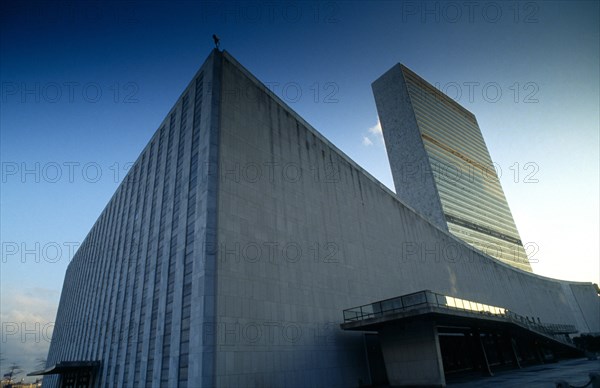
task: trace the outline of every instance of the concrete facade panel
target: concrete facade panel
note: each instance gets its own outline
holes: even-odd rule
[[[96,222],[67,269],[47,365],[63,361],[102,361],[96,386],[231,386],[346,387],[369,383],[363,335],[340,330],[343,309],[425,289],[501,307],[549,323],[574,324],[581,332],[598,331],[598,298],[592,285],[544,278],[511,267],[472,248],[407,207],[395,195],[346,156],[268,90],[228,54],[213,51],[164,120]],[[44,379],[45,386],[58,386],[55,375]]]

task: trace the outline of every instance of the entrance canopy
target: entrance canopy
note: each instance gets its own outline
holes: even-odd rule
[[[505,325],[524,332],[541,337],[571,348],[575,348],[567,335],[577,333],[576,327],[569,324],[544,324],[532,318],[522,316],[502,307],[493,306],[444,295],[427,290],[422,291],[353,308],[344,310],[344,322],[340,327],[345,330],[370,330],[377,331],[380,327],[388,325],[393,322],[420,319],[433,319],[439,324],[465,324],[496,327]]]
[[[56,374],[66,374],[76,372],[94,370],[100,367],[101,363],[100,361],[63,361],[43,370],[35,371],[28,374],[27,376],[47,375]]]

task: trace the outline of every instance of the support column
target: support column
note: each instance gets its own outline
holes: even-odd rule
[[[516,351],[516,341],[509,335],[511,334],[506,334],[506,338],[510,346],[512,359],[514,366],[515,366],[519,369],[523,368],[522,367],[519,361],[517,349]]]
[[[502,338],[501,334],[492,334],[493,336],[494,344],[498,357],[498,361],[499,361],[501,365],[505,365],[506,361],[504,355],[504,350],[502,344]]]
[[[485,349],[483,341],[482,341],[480,333],[478,329],[473,329],[473,335],[478,355],[479,363],[482,373],[486,376],[494,376],[490,368]]]
[[[538,342],[539,341],[533,340],[531,343],[532,349],[535,357],[539,363],[544,364],[545,362],[543,355],[541,352],[540,346]]]
[[[438,387],[442,387],[446,385],[437,330],[433,322],[413,322],[402,325],[391,325],[380,330],[379,335],[389,382],[391,386],[400,385]]]

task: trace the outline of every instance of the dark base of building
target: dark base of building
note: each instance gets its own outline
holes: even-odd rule
[[[372,386],[401,386],[405,387],[420,386],[425,387],[444,386],[452,380],[493,376],[496,372],[544,363],[553,363],[565,358],[582,357],[585,352],[573,344],[568,335],[575,332],[571,325],[543,324],[531,318],[517,315],[505,309],[457,299],[428,291],[419,292],[350,309],[344,311],[345,321],[341,328],[347,330],[370,331],[365,336],[365,344]]]

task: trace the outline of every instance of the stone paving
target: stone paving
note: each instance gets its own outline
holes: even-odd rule
[[[566,360],[551,364],[538,365],[524,368],[520,370],[515,370],[500,372],[494,376],[470,381],[460,382],[449,382],[447,387],[458,388],[495,387],[509,388],[508,387],[547,388],[556,387],[557,382],[563,380],[575,387],[583,387],[590,381],[589,376],[590,372],[600,373],[600,360],[588,360],[586,357],[581,359]],[[591,383],[588,387],[592,387]]]

